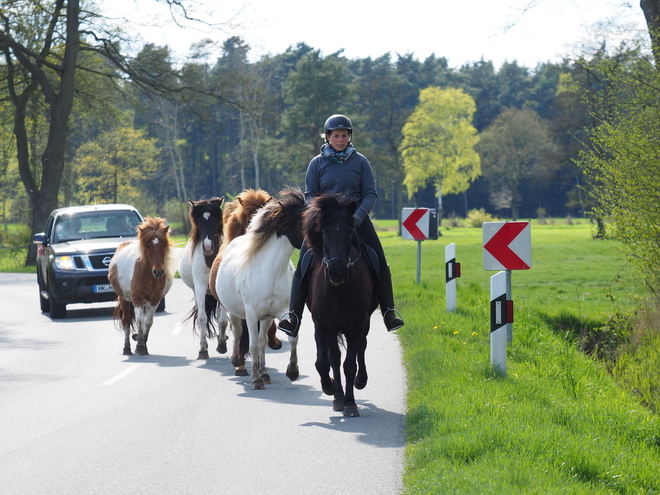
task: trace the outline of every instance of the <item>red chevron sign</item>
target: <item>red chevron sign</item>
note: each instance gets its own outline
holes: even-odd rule
[[[484,270],[522,270],[531,268],[531,227],[529,222],[485,222],[483,226],[483,254]]]
[[[402,217],[402,238],[412,240],[425,240],[429,238],[429,222],[430,214],[428,208],[403,208]]]

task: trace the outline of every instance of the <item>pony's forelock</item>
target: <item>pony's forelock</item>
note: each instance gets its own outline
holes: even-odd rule
[[[338,217],[343,216],[347,222],[352,221],[352,216],[353,208],[349,209],[345,207],[355,202],[352,198],[341,194],[323,194],[314,198],[306,210],[303,217],[303,232],[305,236],[308,248],[310,248],[315,256],[322,256],[322,230],[324,226],[336,221]]]

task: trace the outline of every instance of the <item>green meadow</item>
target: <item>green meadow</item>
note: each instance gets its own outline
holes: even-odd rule
[[[512,342],[508,345],[506,375],[499,374],[490,366],[489,283],[495,272],[483,270],[481,228],[443,228],[440,239],[422,242],[420,284],[416,283],[417,241],[404,241],[393,231],[382,232],[386,253],[394,274],[397,301],[407,325],[398,331],[402,345],[408,385],[407,443],[404,480],[405,494],[437,493],[441,494],[514,493],[547,494],[656,493],[660,491],[660,419],[609,375],[606,361],[595,356],[609,357],[624,336],[617,334],[619,317],[634,312],[643,289],[635,285],[616,243],[593,239],[590,224],[532,225],[532,269],[512,272],[512,294],[515,306]],[[457,311],[448,314],[445,309],[444,248],[454,242],[462,273],[457,282]]]
[[[507,348],[506,374],[496,372],[490,365],[489,291],[490,277],[497,272],[483,270],[481,228],[443,227],[441,238],[421,243],[420,284],[416,279],[418,242],[399,238],[396,221],[376,221],[393,274],[397,304],[407,323],[399,332],[408,383],[404,494],[647,494],[660,492],[660,419],[651,407],[660,395],[654,383],[660,383],[659,338],[653,337],[643,353],[636,350],[625,356],[618,355],[632,340],[626,317],[636,313],[646,289],[637,286],[617,243],[593,239],[589,222],[557,220],[547,225],[532,224],[532,269],[512,272],[512,294],[515,306],[512,341]],[[456,312],[445,311],[444,249],[448,243],[455,243],[457,260],[461,265]],[[20,251],[0,250],[0,271],[30,271],[19,266],[24,258]],[[174,238],[182,246],[185,236]]]

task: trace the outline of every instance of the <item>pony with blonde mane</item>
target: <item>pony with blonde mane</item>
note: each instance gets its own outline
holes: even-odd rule
[[[147,217],[138,227],[137,239],[123,243],[117,249],[110,263],[108,278],[118,297],[114,315],[115,321],[119,321],[125,335],[123,355],[132,355],[130,340],[131,332],[137,342],[135,350],[138,355],[148,355],[147,342],[155,312],[161,300],[170,290],[177,265],[169,235],[169,228],[165,219]]]

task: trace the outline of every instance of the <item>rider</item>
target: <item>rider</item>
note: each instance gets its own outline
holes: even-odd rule
[[[353,217],[356,230],[360,239],[374,250],[378,257],[380,268],[379,276],[374,277],[378,284],[378,293],[381,310],[387,330],[392,331],[402,327],[404,323],[394,305],[394,300],[391,276],[381,244],[369,216],[377,197],[375,180],[371,166],[367,158],[356,150],[352,143],[353,126],[349,118],[336,113],[326,120],[324,128],[326,142],[321,148],[321,153],[311,160],[306,173],[306,189],[305,196],[308,203],[315,197],[325,193],[342,193],[357,199],[359,205]],[[290,299],[290,309],[279,322],[278,328],[291,337],[297,337],[306,300],[308,281],[306,275],[307,258],[311,253],[303,242],[296,271],[293,277]]]

